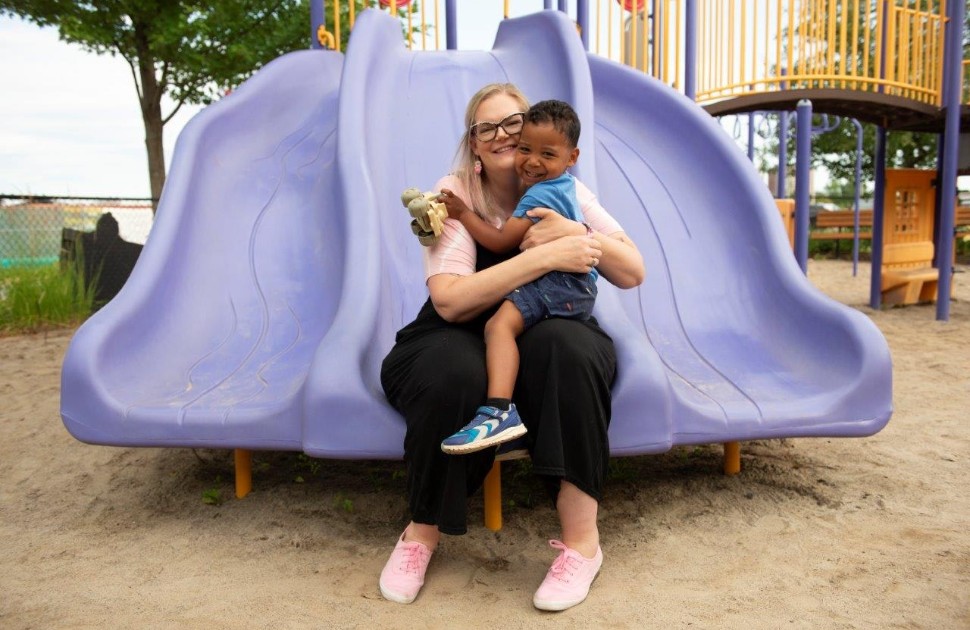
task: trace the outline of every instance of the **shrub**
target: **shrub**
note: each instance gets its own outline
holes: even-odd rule
[[[9,333],[31,332],[48,327],[80,324],[92,311],[95,283],[89,282],[87,286],[75,265],[66,265],[63,271],[57,263],[50,265],[4,269],[0,270],[0,332]]]

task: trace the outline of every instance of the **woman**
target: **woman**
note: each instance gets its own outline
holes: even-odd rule
[[[382,364],[381,380],[389,402],[405,416],[407,427],[404,446],[411,521],[398,540],[380,578],[381,593],[389,600],[408,604],[417,596],[441,533],[457,535],[466,533],[467,497],[480,487],[495,458],[493,449],[456,457],[443,454],[439,444],[471,418],[487,390],[483,325],[510,291],[553,270],[587,274],[594,266],[608,281],[622,288],[636,287],[644,277],[643,261],[634,244],[581,184],[577,191],[588,227],[547,210],[533,211],[541,220],[529,230],[518,255],[498,256],[477,245],[458,221],[448,220],[440,241],[424,253],[429,298],[415,320],[398,333],[396,344]],[[554,499],[561,525],[561,540],[550,543],[561,552],[533,599],[537,608],[560,611],[583,601],[602,561],[596,516],[609,456],[610,391],[617,363],[612,341],[594,321],[551,319],[539,323],[519,338],[521,361],[514,396],[525,424],[534,471],[542,477]],[[511,84],[491,84],[481,89],[468,104],[456,171],[437,183],[445,204],[463,204],[498,225],[512,214],[524,189],[513,167],[520,125],[516,123],[529,104],[519,90]]]

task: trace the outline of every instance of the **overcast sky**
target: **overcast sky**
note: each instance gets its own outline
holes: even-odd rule
[[[4,96],[0,100],[0,194],[88,195],[93,196],[146,197],[150,195],[143,127],[130,68],[122,58],[84,52],[80,47],[60,41],[54,28],[41,29],[21,20],[0,17],[0,84]],[[459,35],[460,48],[490,48],[503,11],[501,2],[470,2],[461,22],[475,27],[462,29]],[[170,159],[179,131],[201,107],[185,105],[164,128],[166,159]],[[171,111],[173,104],[169,101],[163,102],[163,115]],[[514,4],[532,4],[541,10],[542,2],[519,2]]]

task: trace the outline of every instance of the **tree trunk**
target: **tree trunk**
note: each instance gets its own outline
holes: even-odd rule
[[[135,24],[135,38],[141,87],[140,100],[141,111],[146,134],[145,139],[147,152],[153,215],[156,210],[166,177],[163,140],[163,126],[161,108],[161,98],[164,88],[160,85],[156,76],[154,59],[149,46],[147,34],[144,29]]]

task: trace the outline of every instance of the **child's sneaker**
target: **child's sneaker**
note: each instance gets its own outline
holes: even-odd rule
[[[442,451],[449,454],[462,454],[474,452],[492,446],[515,439],[525,434],[527,430],[522,422],[514,404],[511,405],[508,411],[503,411],[494,407],[484,406],[479,407],[473,420],[459,431],[444,440],[441,445]]]

